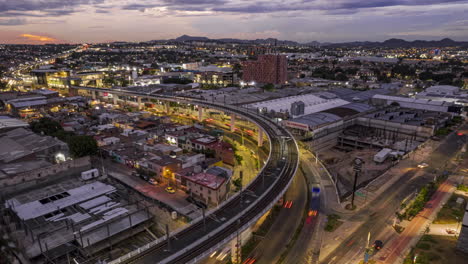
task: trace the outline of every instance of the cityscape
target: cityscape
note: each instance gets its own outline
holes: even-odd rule
[[[468,93],[468,1],[375,1],[339,0],[335,1],[147,0],[46,0],[0,1],[0,264],[427,264],[468,264]]]

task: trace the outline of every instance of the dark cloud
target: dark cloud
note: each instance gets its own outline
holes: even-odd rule
[[[164,5],[150,4],[127,4],[129,5],[125,5],[120,9],[127,10],[143,10],[147,8],[151,8],[160,7]]]
[[[227,0],[163,0],[164,3],[172,5],[215,5],[224,4],[228,2]]]
[[[0,0],[0,17],[25,16],[37,17],[60,16],[70,15],[71,14],[80,11],[75,8],[86,5],[92,5],[102,3],[106,0]]]
[[[110,13],[110,11],[109,10],[101,9],[96,9],[95,12],[98,13],[104,13],[102,14]]]
[[[47,1],[41,0],[0,0],[0,12],[11,11],[35,11],[39,10],[60,9],[79,6],[82,5],[90,5],[102,3],[106,0],[45,0]]]
[[[19,18],[14,18],[12,19],[0,19],[0,26],[9,26],[22,25],[26,24],[27,21],[25,19]]]
[[[349,1],[343,2],[337,6],[337,8],[344,9],[352,9],[369,8],[373,8],[393,6],[408,6],[427,5],[442,4],[447,3],[468,2],[465,0],[375,0],[371,1]]]
[[[334,14],[338,15],[343,14],[351,14],[356,12],[361,9],[375,8],[397,6],[418,6],[439,4],[462,3],[468,3],[468,0],[380,0],[364,1],[360,0],[328,1],[321,2],[314,0],[305,0],[301,2],[293,1],[289,3],[281,2],[264,2],[245,4],[234,4],[218,7],[214,7],[210,10],[221,12],[242,13],[268,13],[294,11],[309,11],[314,10],[325,11],[329,14]]]

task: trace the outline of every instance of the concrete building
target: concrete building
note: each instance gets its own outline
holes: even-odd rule
[[[366,104],[358,103],[352,103],[346,105],[288,120],[283,120],[282,123],[314,149],[317,151],[337,146],[348,146],[360,148],[368,146],[382,148],[408,139],[412,142],[422,142],[434,135],[436,130],[444,126],[449,119],[453,116],[449,113],[438,112],[416,109],[403,108],[396,106],[379,109]],[[344,131],[353,127],[359,127],[355,131],[355,135],[343,135]],[[375,139],[380,137],[383,141]],[[374,140],[371,135],[375,136]],[[365,138],[361,140],[360,137]]]
[[[40,183],[40,184],[44,184],[55,181],[61,178],[66,178],[78,173],[91,167],[89,155],[85,157],[79,158],[55,164],[42,160],[23,161],[0,165],[0,189],[2,194],[5,195],[9,193],[21,191],[21,190],[33,187]]]
[[[437,101],[429,99],[423,99],[404,97],[399,96],[377,95],[372,96],[372,104],[380,106],[386,106],[394,104],[406,108],[425,110],[429,111],[444,112],[455,114],[459,114],[463,108],[459,105],[457,105],[452,102],[442,101]]]
[[[187,188],[189,193],[194,197],[208,204],[212,204],[216,205],[220,203],[225,199],[230,187],[230,177],[226,175],[227,176],[216,175],[204,172],[196,174],[184,176],[187,182]]]
[[[33,84],[37,86],[51,88],[62,88],[66,87],[67,83],[67,78],[70,77],[70,70],[66,69],[62,70],[49,68],[39,68],[41,69],[32,70],[31,73],[34,79]]]
[[[204,85],[208,84],[209,85],[214,85],[224,87],[232,85],[238,84],[238,79],[237,74],[236,74],[232,72],[222,72],[208,71],[206,72],[202,72],[195,74],[194,81],[195,82]]]
[[[153,158],[146,161],[147,166],[149,170],[155,173],[159,180],[168,183],[175,183],[175,178],[174,174],[182,168],[182,162],[178,159],[167,156],[163,156],[161,157],[157,156]]]
[[[460,88],[458,87],[447,85],[438,85],[436,86],[432,86],[425,89],[425,91],[419,93],[414,96],[419,99],[424,99],[434,101],[439,101],[448,103],[452,103],[456,105],[468,106],[468,92],[460,90]]]
[[[248,61],[243,63],[243,80],[247,82],[269,83],[276,84],[283,84],[287,82],[287,57],[284,55],[260,55],[257,61]]]
[[[436,86],[432,86],[425,89],[425,92],[432,94],[447,95],[454,95],[458,93],[459,93],[460,89],[459,87],[448,85],[434,85]]]

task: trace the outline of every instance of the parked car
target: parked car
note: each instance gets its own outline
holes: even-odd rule
[[[172,187],[166,187],[165,190],[167,192],[173,194],[175,193],[175,189]]]
[[[156,179],[152,178],[150,178],[148,182],[153,185],[157,185],[158,183],[158,181]]]

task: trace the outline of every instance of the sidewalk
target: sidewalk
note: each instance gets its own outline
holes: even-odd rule
[[[411,248],[413,246],[418,242],[428,226],[432,223],[442,205],[446,203],[456,188],[454,186],[455,181],[454,180],[455,176],[454,175],[441,184],[430,200],[429,200],[424,208],[409,224],[402,233],[387,243],[389,246],[384,248],[386,249],[381,251],[374,257],[381,263],[386,263],[391,264],[398,263],[402,263],[407,254]]]

